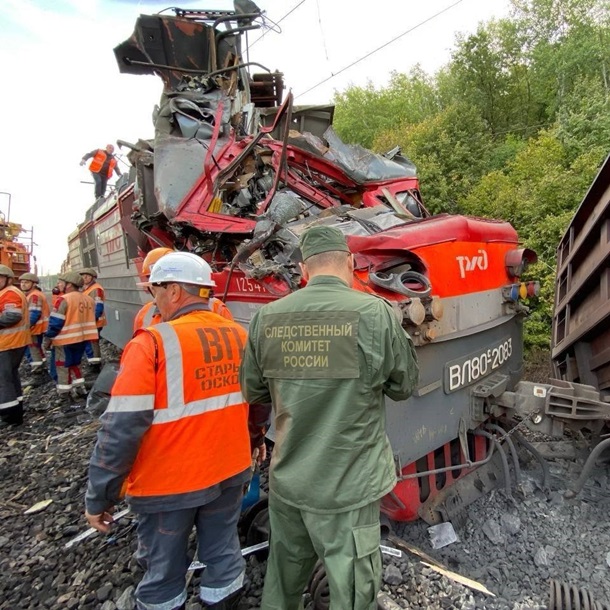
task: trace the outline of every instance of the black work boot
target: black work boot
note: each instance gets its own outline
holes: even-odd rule
[[[34,387],[38,387],[44,384],[48,383],[52,380],[48,372],[45,367],[40,367],[40,368],[32,370],[30,380],[28,385]]]
[[[88,393],[88,391],[84,384],[80,385],[78,385],[74,387],[72,391],[73,391],[76,398],[80,398],[87,397]]]
[[[54,403],[59,407],[62,414],[67,415],[75,415],[77,412],[77,408],[78,406],[75,401],[72,397],[70,393],[61,393]]]
[[[203,608],[210,610],[247,610],[247,605],[242,599],[243,588],[238,590],[219,602],[209,604],[204,602]]]
[[[23,417],[20,418],[16,417],[11,418],[7,417],[5,418],[0,418],[0,428],[9,428],[13,427],[14,428],[23,425]]]
[[[55,404],[61,407],[69,407],[73,404],[73,400],[70,392],[63,392],[58,394],[58,396],[55,400]]]

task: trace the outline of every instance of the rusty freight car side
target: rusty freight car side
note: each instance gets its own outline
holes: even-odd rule
[[[562,380],[590,385],[598,389],[605,401],[610,402],[610,159],[609,155],[585,196],[558,247],[555,309],[553,323],[552,356],[555,375]]]

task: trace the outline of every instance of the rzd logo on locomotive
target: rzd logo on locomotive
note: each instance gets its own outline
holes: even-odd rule
[[[471,257],[465,256],[457,256],[456,259],[459,265],[460,271],[460,277],[463,279],[467,278],[465,273],[475,271],[477,268],[483,271],[488,268],[488,259],[486,250],[479,249],[477,255]]]

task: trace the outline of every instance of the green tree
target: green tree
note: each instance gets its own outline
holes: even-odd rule
[[[542,118],[543,110],[537,100],[533,97],[530,70],[523,52],[526,41],[524,33],[520,30],[518,22],[507,20],[489,22],[479,27],[476,33],[467,37],[458,37],[457,46],[443,84],[451,83],[443,91],[442,98],[451,95],[467,102],[476,107],[494,135],[499,135],[514,131],[529,135],[535,132]]]
[[[377,89],[370,83],[365,87],[351,86],[343,92],[335,92],[334,101],[336,107],[334,126],[337,132],[346,142],[358,144],[370,148],[377,134],[398,124],[416,124],[439,111],[439,102],[433,81],[417,65],[409,75],[394,72],[387,87]]]
[[[487,170],[487,158],[492,146],[491,134],[475,108],[462,103],[454,103],[436,114],[414,125],[404,123],[379,134],[375,140],[374,148],[380,151],[387,150],[398,144],[406,155],[416,164],[420,176],[422,194],[427,207],[434,212],[447,211],[460,212],[459,201],[469,192]]]
[[[559,108],[557,122],[557,135],[565,147],[569,158],[573,160],[586,153],[593,153],[599,158],[603,158],[608,151],[610,140],[610,96],[599,79],[592,77],[583,77],[577,80],[577,86],[566,96],[563,105]]]
[[[505,172],[493,171],[483,177],[462,202],[462,207],[470,214],[507,220],[515,227],[523,244],[537,252],[540,262],[532,271],[531,279],[538,279],[541,284],[541,293],[536,311],[526,325],[526,343],[529,347],[548,345],[552,315],[556,259],[556,248],[584,194],[603,159],[598,150],[589,151],[571,162],[565,148],[557,135],[557,130],[543,131],[538,138],[532,139],[507,167]]]
[[[581,78],[594,78],[601,82],[607,94],[610,89],[608,70],[610,63],[610,2],[606,0],[512,0],[514,11],[513,21],[522,33],[524,41],[523,56],[531,67],[533,95],[544,106],[546,118],[552,121],[568,96],[576,89]]]

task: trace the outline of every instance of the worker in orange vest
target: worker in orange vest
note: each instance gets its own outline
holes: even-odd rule
[[[52,296],[51,311],[55,309],[59,303],[63,294],[65,294],[65,283],[62,279],[57,279],[57,284],[52,290]],[[57,373],[55,363],[55,350],[51,347],[50,353],[49,364],[49,371],[50,375],[55,383],[57,383]]]
[[[28,309],[26,297],[21,291],[12,285],[14,273],[8,266],[0,264],[0,419],[3,425],[21,425],[23,421],[23,398],[18,369],[23,358],[26,347],[31,340]]]
[[[58,280],[58,285],[54,286],[52,290],[52,299],[51,308],[54,308],[58,302],[59,301],[59,297],[64,293],[63,288],[60,288],[60,283]]]
[[[43,365],[46,360],[44,351],[42,349],[43,333],[47,330],[49,320],[50,308],[46,297],[39,287],[39,279],[37,275],[29,272],[21,275],[20,280],[21,289],[26,296],[29,312],[29,319],[31,338],[31,342],[28,347],[31,367],[33,372],[41,372],[45,370]]]
[[[43,340],[43,347],[46,351],[52,345],[54,349],[54,358],[57,378],[56,385],[61,404],[66,405],[71,404],[70,394],[72,390],[77,394],[86,394],[85,383],[81,372],[80,365],[85,350],[86,342],[98,339],[94,312],[95,304],[92,298],[80,292],[83,282],[82,276],[73,270],[60,275],[59,279],[65,283],[65,293],[60,297],[56,306],[50,314],[49,325]]]
[[[144,304],[134,318],[133,333],[140,328],[144,328],[161,322],[161,316],[154,300]],[[142,266],[142,274],[148,279],[152,271],[154,264],[162,257],[173,252],[170,248],[164,247],[160,247],[149,251],[144,259]],[[228,319],[233,321],[233,317],[229,309],[220,299],[211,296],[208,300],[208,305],[211,311]]]
[[[83,167],[88,159],[92,159],[89,168],[93,178],[95,186],[95,194],[96,200],[101,197],[105,196],[108,179],[111,178],[114,172],[121,177],[121,172],[117,165],[117,161],[113,154],[114,152],[114,145],[108,144],[105,149],[96,149],[84,155],[79,163]]]
[[[134,318],[133,329],[134,334],[138,329],[147,327],[161,322],[161,315],[153,299],[143,305]],[[148,280],[152,271],[154,264],[162,257],[173,252],[170,248],[164,247],[159,247],[151,250],[147,253],[142,264],[142,275]],[[145,287],[148,293],[152,295],[150,288]]]
[[[85,268],[79,272],[84,281],[82,292],[93,299],[95,304],[95,318],[98,331],[98,339],[87,344],[85,352],[88,362],[93,370],[97,372],[101,371],[101,354],[99,340],[101,330],[107,323],[105,312],[105,293],[103,287],[97,282],[97,271],[92,268]]]
[[[90,525],[102,532],[109,532],[113,509],[124,487],[126,500],[138,517],[138,541],[147,569],[135,592],[137,608],[184,608],[187,592],[186,579],[189,537],[194,526],[198,537],[198,559],[206,564],[198,591],[206,609],[238,608],[245,571],[237,530],[244,485],[250,480],[251,446],[249,435],[249,409],[241,395],[237,376],[247,332],[240,325],[209,311],[208,299],[215,284],[208,264],[195,254],[174,251],[156,262],[146,286],[150,288],[163,322],[137,331],[125,348],[109,405],[100,419],[101,427],[90,463],[85,515]]]

